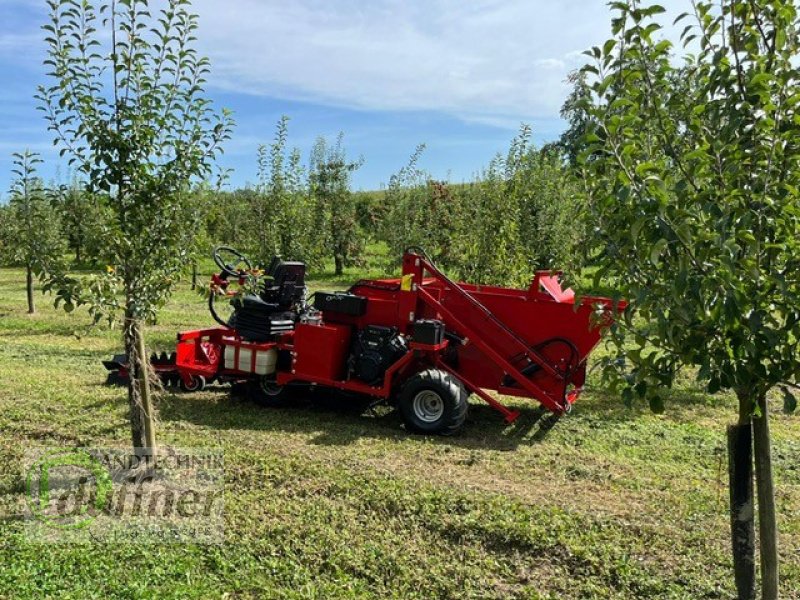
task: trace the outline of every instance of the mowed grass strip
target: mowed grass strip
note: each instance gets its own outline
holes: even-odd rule
[[[369,412],[364,404],[318,392],[283,410],[266,410],[230,397],[224,387],[197,394],[164,394],[160,402],[159,442],[177,447],[221,447],[225,454],[225,544],[215,546],[184,544],[132,544],[40,545],[26,539],[20,517],[25,496],[21,460],[25,447],[43,445],[127,445],[129,437],[124,388],[104,387],[105,371],[99,361],[119,351],[119,332],[87,328],[89,318],[79,310],[70,315],[52,309],[47,298],[38,297],[40,313],[25,315],[22,272],[6,269],[0,272],[0,448],[4,468],[0,474],[0,597],[129,598],[348,598],[733,598],[730,569],[724,429],[734,414],[732,398],[695,393],[688,383],[671,393],[664,417],[622,406],[621,400],[595,387],[583,397],[574,411],[543,436],[529,403],[507,399],[525,413],[512,427],[482,403],[474,402],[465,432],[452,440],[406,435],[396,414],[384,408]],[[778,413],[772,421],[780,525],[784,598],[800,597],[800,427],[796,418]],[[170,350],[176,330],[211,324],[203,299],[182,283],[150,333],[152,350]],[[342,282],[324,278],[316,287],[341,287]]]

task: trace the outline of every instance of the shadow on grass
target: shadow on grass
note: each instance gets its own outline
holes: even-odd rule
[[[160,404],[160,417],[162,421],[185,421],[212,429],[249,429],[258,431],[299,432],[311,435],[311,443],[321,445],[348,445],[366,437],[391,440],[424,439],[432,443],[473,449],[484,448],[510,452],[520,445],[536,443],[543,440],[558,420],[538,407],[522,408],[520,417],[512,424],[506,424],[501,415],[487,405],[472,402],[464,430],[458,435],[450,437],[431,436],[427,438],[406,432],[398,412],[385,404],[375,404],[368,398],[322,390],[304,391],[283,408],[264,408],[244,399],[230,396],[225,388],[218,388],[196,395],[167,394]]]
[[[579,401],[572,413],[559,419],[536,405],[513,404],[522,413],[513,423],[507,424],[499,413],[473,396],[465,429],[454,437],[421,436],[407,432],[397,411],[385,404],[374,405],[369,398],[322,389],[303,389],[285,406],[278,408],[265,408],[240,397],[232,397],[228,387],[211,387],[206,392],[188,395],[173,393],[168,389],[160,404],[160,418],[167,422],[187,422],[212,430],[249,430],[267,432],[305,434],[311,444],[327,446],[350,445],[362,439],[380,439],[399,442],[417,439],[433,444],[471,449],[509,451],[547,441],[558,444],[567,443],[576,435],[584,435],[588,431],[597,436],[610,435],[651,414],[648,406],[641,401],[628,408],[620,398],[603,389],[595,388]],[[712,411],[724,411],[727,398],[684,389],[669,391],[667,408],[669,420],[679,424],[684,421],[691,422],[698,406],[706,406]]]

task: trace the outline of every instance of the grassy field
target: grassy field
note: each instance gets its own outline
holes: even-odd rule
[[[24,500],[21,457],[26,447],[37,445],[127,445],[129,440],[124,389],[104,386],[105,372],[100,361],[119,350],[119,332],[86,329],[87,315],[58,313],[39,295],[40,313],[25,315],[23,277],[17,270],[0,271],[0,598],[139,598],[731,598],[724,429],[735,413],[732,398],[695,393],[687,386],[672,393],[664,417],[624,407],[620,399],[595,388],[586,393],[573,412],[544,435],[533,423],[533,406],[524,403],[524,416],[510,428],[484,404],[474,401],[465,432],[454,439],[432,439],[405,434],[398,417],[387,409],[372,414],[350,404],[301,402],[297,408],[270,410],[232,399],[224,388],[193,394],[166,394],[160,401],[160,442],[178,447],[221,447],[225,454],[225,544],[215,546],[135,544],[42,545],[27,540],[20,516]],[[777,403],[772,427],[782,553],[782,598],[800,598],[800,419],[780,414]],[[149,335],[153,349],[169,349],[177,330],[211,323],[202,299],[182,285]]]

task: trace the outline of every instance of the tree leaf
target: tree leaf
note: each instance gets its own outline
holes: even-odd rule
[[[667,239],[661,238],[654,244],[650,252],[649,258],[651,263],[656,266],[659,264],[661,255],[668,245]]]

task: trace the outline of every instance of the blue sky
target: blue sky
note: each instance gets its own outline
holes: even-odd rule
[[[522,121],[531,124],[538,143],[556,138],[564,126],[557,113],[568,92],[567,73],[584,63],[580,52],[607,39],[610,15],[603,0],[194,0],[193,5],[200,18],[199,49],[213,61],[207,92],[217,105],[234,110],[237,126],[220,164],[234,169],[230,184],[237,186],[256,179],[256,147],[272,139],[276,122],[284,113],[290,117],[290,145],[299,147],[305,157],[318,134],[333,137],[342,130],[349,155],[366,161],[354,177],[355,188],[376,189],[404,164],[419,142],[428,145],[420,165],[434,176],[459,181],[468,179],[508,144]],[[41,172],[46,178],[69,179],[65,164],[60,162],[32,96],[45,73],[41,26],[46,20],[45,0],[0,0],[0,195],[9,187],[12,152],[28,148],[41,152],[46,163]]]

